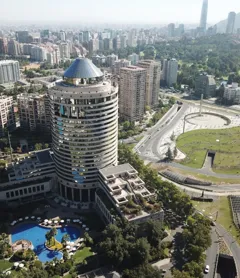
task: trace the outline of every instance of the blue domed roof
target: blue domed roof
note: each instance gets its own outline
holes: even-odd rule
[[[104,76],[100,69],[95,66],[92,62],[92,61],[86,58],[77,58],[64,73],[64,77],[69,78],[92,78]]]

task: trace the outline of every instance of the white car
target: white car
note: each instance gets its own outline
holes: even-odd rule
[[[209,273],[209,269],[210,269],[209,265],[206,265],[204,272],[207,273]]]

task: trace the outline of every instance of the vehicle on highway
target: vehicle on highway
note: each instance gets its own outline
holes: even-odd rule
[[[205,273],[209,273],[210,268],[209,265],[206,265],[205,269],[204,270]]]

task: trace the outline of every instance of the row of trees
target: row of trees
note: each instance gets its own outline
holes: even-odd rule
[[[122,270],[124,269],[123,273],[123,277],[128,278],[138,278],[141,271],[144,273],[151,273],[152,276],[143,276],[146,277],[159,277],[160,272],[152,268],[149,264],[150,261],[162,258],[164,257],[161,241],[166,235],[159,221],[149,221],[139,225],[132,224],[125,220],[118,219],[118,221],[116,225],[111,224],[107,226],[103,233],[102,241],[99,244],[99,253],[104,255],[107,261],[116,268]],[[140,277],[143,277],[142,273]]]
[[[210,221],[199,213],[198,213],[191,217],[188,218],[187,225],[182,234],[182,242],[185,244],[181,250],[181,258],[184,258],[185,263],[182,268],[181,272],[177,270],[174,271],[174,278],[189,278],[193,277],[198,278],[203,278],[203,273],[204,265],[206,257],[205,252],[207,248],[211,246],[211,239],[210,235],[211,229]]]
[[[146,182],[146,186],[151,190],[157,191],[159,200],[165,209],[170,209],[184,220],[187,220],[187,225],[182,234],[182,241],[184,244],[181,251],[181,258],[184,258],[184,264],[181,272],[175,269],[173,272],[174,278],[189,278],[193,277],[198,278],[202,277],[203,269],[205,258],[204,252],[211,244],[210,230],[211,231],[210,221],[203,216],[197,213],[193,217],[193,207],[189,196],[177,189],[175,185],[166,181],[162,181],[158,175],[157,171],[152,169],[148,166],[144,165],[143,161],[127,146],[123,144],[119,146],[119,159],[120,163],[130,163],[138,171],[141,178]]]

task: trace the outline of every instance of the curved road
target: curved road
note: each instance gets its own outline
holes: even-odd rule
[[[159,153],[158,148],[159,140],[164,134],[170,130],[172,130],[173,126],[175,126],[181,117],[182,117],[189,107],[189,105],[187,104],[183,104],[180,110],[175,109],[172,113],[168,114],[167,117],[161,119],[150,131],[151,135],[148,136],[147,140],[140,145],[137,150],[140,156],[145,157],[143,158],[148,157],[150,160],[154,154],[155,157],[159,157]],[[153,154],[150,156],[144,154],[149,152],[150,150]],[[177,108],[176,105],[175,108]]]
[[[177,109],[178,105],[174,105],[174,106],[157,124],[148,131],[148,135],[143,140],[139,142],[135,150],[140,156],[143,159],[152,162],[160,162],[162,155],[159,150],[159,142],[162,136],[169,131],[173,130],[174,127],[183,116],[187,110],[194,103],[183,103],[181,108],[178,112]],[[206,168],[196,169],[174,162],[170,163],[166,163],[170,166],[180,169],[195,173],[221,178],[228,178],[233,179],[240,180],[240,175],[226,174],[216,173]]]

